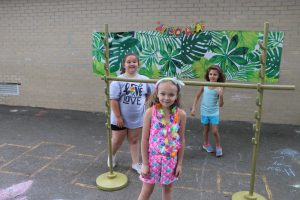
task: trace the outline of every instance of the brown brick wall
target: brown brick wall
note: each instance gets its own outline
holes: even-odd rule
[[[0,98],[0,104],[29,106],[90,111],[104,111],[104,82],[92,74],[91,35],[93,31],[103,31],[105,22],[109,24],[109,31],[150,30],[154,30],[157,20],[164,20],[170,25],[188,25],[200,20],[206,21],[207,29],[216,30],[263,30],[264,21],[270,22],[270,31],[285,31],[285,40],[281,68],[281,76],[279,84],[296,85],[297,90],[288,92],[270,91],[265,92],[264,103],[263,122],[291,124],[300,124],[300,107],[298,103],[300,96],[300,81],[298,77],[300,73],[300,0],[188,0],[183,1],[175,0],[150,0],[146,1],[136,0],[50,0],[46,1],[32,0],[0,0],[0,82],[11,81],[21,82],[20,96],[9,96]],[[222,113],[222,120],[232,120],[253,121],[253,114],[255,106],[256,91],[227,88],[225,95],[225,103]],[[187,111],[190,107],[196,87],[186,87],[184,93],[184,99]]]

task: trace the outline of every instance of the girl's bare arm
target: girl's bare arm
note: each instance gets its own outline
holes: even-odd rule
[[[149,142],[150,128],[151,122],[152,108],[148,108],[145,113],[144,118],[142,132],[141,146],[142,164],[143,164],[142,167],[141,174],[142,176],[146,176],[148,174],[149,170],[148,149]]]
[[[119,127],[123,127],[124,124],[122,116],[120,111],[119,102],[118,100],[113,99],[111,100],[110,101],[112,111],[116,117],[117,121],[116,123],[118,124],[115,124]]]
[[[222,88],[220,88],[218,94],[219,92],[219,105],[221,108],[224,104],[223,96],[224,94],[224,88],[220,87]]]
[[[191,111],[191,115],[194,116],[195,116],[195,114],[197,106],[198,103],[201,95],[202,95],[204,87],[202,86],[201,85],[195,96],[192,107]]]
[[[185,111],[181,110],[180,109],[179,117],[180,121],[180,125],[179,134],[181,138],[181,148],[179,150],[177,155],[178,157],[177,165],[175,174],[177,177],[181,175],[182,173],[182,165],[184,153],[185,145],[185,135],[184,135],[186,124],[186,115]]]

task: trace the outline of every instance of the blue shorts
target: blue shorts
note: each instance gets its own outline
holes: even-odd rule
[[[201,123],[205,125],[210,124],[214,125],[218,125],[219,123],[219,116],[207,116],[201,115]]]

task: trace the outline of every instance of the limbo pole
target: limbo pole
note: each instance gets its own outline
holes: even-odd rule
[[[254,187],[256,171],[256,167],[258,151],[260,134],[261,126],[262,106],[263,100],[263,93],[264,89],[260,86],[264,84],[265,80],[266,59],[267,55],[268,31],[269,33],[269,23],[266,22],[264,25],[264,37],[263,44],[259,44],[261,49],[262,49],[262,53],[260,58],[261,68],[259,72],[259,76],[260,80],[258,84],[257,83],[258,96],[256,100],[256,104],[258,108],[258,110],[254,112],[254,116],[257,124],[253,124],[254,137],[252,139],[253,150],[252,151],[251,175],[250,180],[250,187],[249,192],[247,191],[241,191],[236,193],[232,195],[232,200],[267,200],[262,195],[255,193],[254,192]]]
[[[225,87],[233,88],[252,89],[257,89],[258,85],[256,82],[256,84],[234,83],[229,83],[215,82],[211,82],[203,81],[205,82],[195,81],[187,81],[180,79],[186,84],[184,85],[199,86],[206,86]],[[271,90],[295,90],[295,86],[293,85],[274,85],[264,84],[260,84],[260,86],[262,89]],[[107,77],[105,78],[109,80],[119,81],[134,82],[151,83],[155,83],[159,80],[157,79],[142,79],[144,80],[138,79],[130,79],[114,77]]]
[[[107,172],[98,176],[96,180],[96,184],[99,189],[109,191],[113,191],[121,189],[127,186],[128,182],[128,177],[124,174],[118,172],[114,172],[113,170],[112,157],[112,140],[111,142],[112,135],[110,117],[111,112],[110,111],[109,87],[110,84],[108,79],[109,75],[109,55],[108,34],[108,24],[105,24],[105,39],[104,43],[105,49],[105,74],[104,78],[106,85],[105,89],[106,101],[106,116],[107,120],[106,124],[107,134],[108,152],[109,164],[109,172]]]
[[[256,100],[256,104],[258,109],[255,113],[256,124],[253,125],[254,136],[251,141],[253,146],[251,168],[250,187],[249,191],[241,191],[233,194],[232,200],[267,200],[262,196],[254,192],[254,187],[256,170],[256,166],[260,133],[262,112],[263,92],[265,90],[296,90],[294,85],[265,85],[265,70],[266,66],[267,46],[269,23],[266,22],[264,25],[264,39],[263,44],[259,44],[262,50],[262,54],[260,58],[261,68],[259,72],[259,82],[255,84],[235,83],[224,83],[210,82],[188,81],[183,81],[186,85],[199,86],[206,86],[227,87],[231,88],[254,89],[258,89],[258,96]],[[106,89],[106,103],[107,109],[106,113],[107,117],[107,123],[109,151],[110,167],[110,172],[100,176],[108,177],[111,182],[118,176],[123,176],[119,173],[113,172],[112,168],[111,135],[110,120],[109,115],[110,117],[109,90],[109,81],[115,80],[116,81],[136,82],[147,83],[156,83],[158,79],[130,79],[111,77],[109,75],[108,40],[108,29],[106,24],[106,41],[105,39],[106,55],[105,53],[106,63],[105,67],[106,75],[101,79],[105,80],[107,88]],[[103,179],[99,176],[97,179],[97,184],[99,188],[105,190],[114,190],[121,189],[127,185],[128,180],[126,176],[126,181],[123,182],[123,185],[118,188],[108,189],[98,185],[98,180]]]

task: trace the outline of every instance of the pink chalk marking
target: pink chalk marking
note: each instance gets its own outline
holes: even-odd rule
[[[14,200],[28,200],[26,196],[24,197],[17,198]]]
[[[34,116],[39,117],[44,115],[49,112],[45,110],[42,110],[40,111],[35,114],[34,115]]]
[[[30,180],[25,182],[24,182],[13,185],[5,189],[0,189],[0,200],[7,200],[13,198],[17,200],[27,200],[27,197],[21,197],[19,196],[23,194],[32,186],[33,182],[34,181]]]

